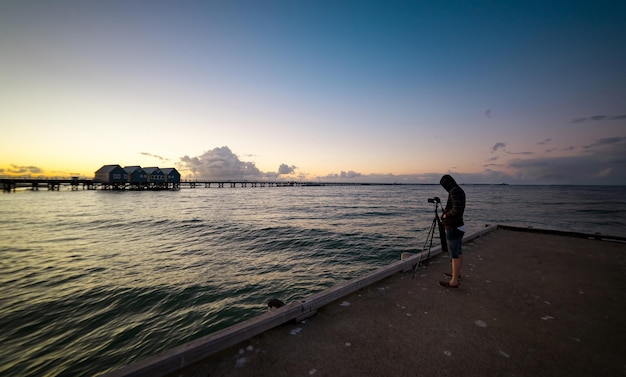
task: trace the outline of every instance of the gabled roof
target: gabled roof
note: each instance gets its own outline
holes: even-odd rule
[[[164,175],[168,175],[173,172],[174,172],[180,175],[180,173],[174,168],[162,168],[161,171],[162,171]]]
[[[105,165],[96,171],[96,175],[98,173],[108,173],[116,169],[117,168],[122,169],[120,165],[114,164],[116,165]]]
[[[140,166],[127,166],[123,168],[127,173],[131,173],[136,171],[139,170],[145,170]]]
[[[145,167],[147,168],[143,168],[145,172],[149,174],[158,173],[162,174],[162,170],[160,168],[156,167]]]

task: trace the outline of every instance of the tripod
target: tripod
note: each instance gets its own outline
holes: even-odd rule
[[[436,197],[427,199],[429,203],[435,203],[434,213],[434,217],[430,227],[423,247],[413,273],[413,278],[414,278],[422,263],[422,254],[426,249],[426,245],[428,245],[428,250],[427,257],[424,263],[424,267],[427,265],[430,258],[430,254],[435,233],[436,230],[438,230],[441,244],[442,251],[447,251],[447,244],[445,236],[445,230],[442,223],[438,213],[438,209],[440,208],[441,202],[439,197]]]

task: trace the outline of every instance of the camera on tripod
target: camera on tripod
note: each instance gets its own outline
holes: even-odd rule
[[[445,237],[445,230],[439,215],[438,211],[441,207],[442,212],[444,210],[439,197],[435,197],[431,198],[428,198],[428,203],[435,203],[434,213],[434,217],[428,232],[426,238],[422,251],[419,255],[419,258],[414,270],[413,275],[414,279],[418,270],[422,264],[422,256],[427,249],[427,255],[424,264],[425,266],[428,263],[435,233],[438,229],[439,234],[439,238],[442,250],[447,252],[447,243]]]

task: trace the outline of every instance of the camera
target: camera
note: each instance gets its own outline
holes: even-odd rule
[[[432,197],[434,198],[429,198],[428,201],[430,203],[441,203],[441,201],[439,197]]]

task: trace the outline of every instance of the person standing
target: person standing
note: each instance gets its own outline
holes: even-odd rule
[[[448,281],[440,281],[439,285],[446,288],[459,288],[459,283],[463,256],[462,253],[462,241],[465,231],[463,216],[466,200],[465,192],[450,175],[445,175],[440,179],[440,184],[448,193],[448,198],[441,217],[445,230],[448,251],[451,259],[451,265],[452,269],[451,274],[446,273],[445,275],[451,279]]]

